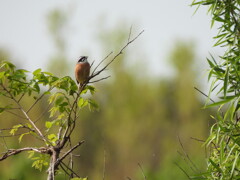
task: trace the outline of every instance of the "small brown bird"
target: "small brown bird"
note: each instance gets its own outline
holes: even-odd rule
[[[84,81],[86,81],[89,76],[90,72],[90,65],[87,60],[88,57],[86,56],[81,56],[77,63],[75,67],[75,75],[77,83],[80,85],[79,88],[83,85]]]

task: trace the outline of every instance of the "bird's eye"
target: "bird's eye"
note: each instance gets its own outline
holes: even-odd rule
[[[84,55],[83,57],[82,57],[77,61],[80,62],[84,62],[86,58]]]

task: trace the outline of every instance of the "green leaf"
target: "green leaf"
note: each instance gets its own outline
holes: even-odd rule
[[[53,74],[49,72],[42,72],[45,74],[51,76],[53,76]]]
[[[0,79],[2,79],[5,75],[5,71],[1,72],[0,73]]]
[[[0,68],[0,69],[4,67],[8,70],[11,70],[9,71],[13,72],[15,68],[15,65],[7,61],[3,61],[5,62],[2,62],[2,64]]]
[[[51,140],[52,139],[56,139],[56,135],[54,134],[50,134],[49,136],[48,134],[48,139]]]
[[[32,164],[32,168],[33,166],[34,168],[40,170],[38,171],[42,171],[42,168],[48,166],[49,156],[46,154],[41,154],[37,157],[34,157],[30,159],[35,160]]]
[[[49,133],[48,138],[53,145],[55,145],[57,140],[58,140],[57,136],[54,134],[50,134]]]
[[[11,135],[15,135],[16,131],[23,126],[20,124],[17,125],[14,125],[11,130],[10,133]]]
[[[45,91],[44,94],[46,95],[50,95],[52,93],[49,91]]]
[[[38,94],[40,92],[40,88],[38,84],[39,83],[34,83],[33,87],[34,87],[35,90]]]
[[[64,99],[63,95],[62,97],[61,95],[60,98],[59,96],[55,102],[55,105],[59,105]]]
[[[228,67],[225,74],[224,83],[224,97],[226,97],[228,84],[229,78],[229,69]]]
[[[88,101],[89,109],[92,111],[100,109],[99,108],[98,104],[94,101],[94,100],[90,99]]]
[[[215,66],[212,61],[210,61],[207,57],[208,64],[209,64],[211,68],[214,68]]]
[[[88,100],[86,100],[81,97],[78,101],[78,106],[81,108],[86,107],[84,106],[88,105]]]
[[[59,109],[59,107],[55,107],[55,106],[51,108],[49,112],[50,112],[50,117],[53,117]]]
[[[234,161],[232,165],[231,176],[232,178],[234,171],[234,170],[236,166],[237,162],[239,159],[238,160],[239,154],[239,152],[236,152]]]
[[[55,100],[59,95],[60,97],[60,93],[56,93],[52,94],[48,99],[50,105],[54,100],[55,102]]]
[[[37,75],[41,73],[42,69],[41,71],[41,68],[38,69],[33,72],[33,75],[37,76]]]
[[[62,112],[59,116],[58,114],[57,120],[60,120],[64,118],[65,116],[64,112],[63,114]]]
[[[223,160],[225,155],[224,152],[225,142],[222,140],[221,139],[220,146],[220,162],[221,164]]]
[[[88,89],[92,95],[96,92],[96,91],[95,87],[89,85],[85,87],[87,88],[85,89]]]
[[[213,103],[209,105],[204,106],[204,108],[210,108],[211,107],[223,105],[231,101],[233,99],[230,98],[222,101],[221,101]]]
[[[72,178],[69,180],[88,180],[87,176],[86,178],[80,178],[74,177],[76,178]]]
[[[86,94],[88,90],[86,87],[81,91],[81,94]]]
[[[50,129],[52,127],[53,123],[49,121],[46,121],[45,123],[45,127],[48,129]]]
[[[222,172],[222,171],[216,163],[210,158],[209,159],[210,163],[219,171],[217,172]]]
[[[29,153],[28,158],[32,158],[34,156],[35,152],[36,151],[28,151],[28,155]]]
[[[19,144],[22,140],[23,136],[30,134],[29,132],[27,133],[25,133],[21,134],[18,140],[19,140]]]

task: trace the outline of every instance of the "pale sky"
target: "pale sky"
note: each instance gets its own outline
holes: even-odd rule
[[[12,54],[14,59],[22,63],[22,68],[32,71],[38,68],[45,68],[48,59],[54,53],[53,44],[47,29],[46,22],[47,13],[55,8],[59,8],[71,13],[70,29],[67,33],[67,52],[69,60],[74,64],[79,56],[84,52],[89,52],[89,59],[101,60],[104,55],[100,53],[100,44],[97,38],[99,22],[101,18],[104,27],[109,28],[115,27],[122,22],[126,20],[126,30],[129,30],[130,26],[133,25],[133,32],[136,33],[144,29],[145,31],[138,41],[131,45],[131,51],[142,51],[149,60],[150,64],[150,68],[155,75],[165,75],[169,73],[169,66],[166,58],[169,52],[174,45],[175,40],[194,40],[196,47],[196,51],[201,61],[205,61],[205,58],[210,52],[214,54],[216,50],[211,47],[215,42],[211,39],[216,33],[216,28],[210,29],[210,17],[207,13],[207,8],[200,8],[194,16],[195,7],[190,7],[191,0],[123,0],[119,1],[111,0],[43,0],[0,0],[0,47],[6,48]],[[205,71],[206,65],[200,65],[200,70]],[[112,49],[109,46],[109,53]]]

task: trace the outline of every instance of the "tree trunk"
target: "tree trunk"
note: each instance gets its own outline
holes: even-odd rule
[[[47,180],[54,180],[55,178],[55,173],[57,169],[56,164],[56,162],[59,156],[59,152],[58,152],[54,149],[52,149],[52,153],[51,155],[49,167],[47,173],[48,171],[48,176]]]

